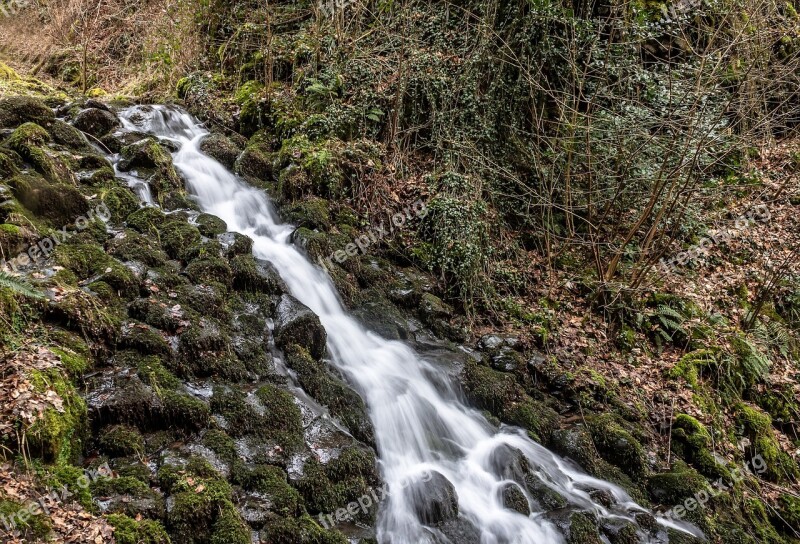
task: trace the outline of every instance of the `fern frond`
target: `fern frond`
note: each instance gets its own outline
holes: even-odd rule
[[[0,288],[8,289],[15,294],[37,299],[41,299],[45,298],[43,294],[25,280],[19,277],[0,271]]]

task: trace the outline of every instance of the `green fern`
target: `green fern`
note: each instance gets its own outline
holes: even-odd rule
[[[4,272],[0,271],[0,288],[9,289],[12,293],[32,298],[40,299],[45,298],[43,294],[35,289],[32,285],[23,279]]]

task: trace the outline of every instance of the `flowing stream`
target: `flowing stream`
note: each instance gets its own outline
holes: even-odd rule
[[[502,453],[514,448],[522,452],[539,479],[579,509],[595,512],[601,519],[633,520],[634,513],[644,511],[620,487],[592,477],[527,437],[522,430],[511,427],[494,428],[479,412],[463,404],[451,379],[442,368],[424,359],[405,343],[387,340],[365,329],[356,319],[348,315],[329,277],[288,240],[295,227],[281,221],[265,192],[247,185],[215,160],[199,151],[200,141],[209,133],[193,117],[175,107],[133,107],[121,113],[125,129],[142,131],[171,140],[179,146],[173,161],[202,210],[224,219],[229,229],[252,237],[254,256],[272,262],[294,296],[317,314],[328,335],[329,360],[344,373],[365,400],[374,426],[381,471],[391,493],[381,506],[376,528],[379,543],[406,544],[453,542],[436,529],[423,525],[415,513],[415,501],[423,500],[419,493],[406,491],[407,482],[419,482],[435,471],[447,478],[457,493],[460,516],[476,528],[481,544],[528,543],[563,543],[566,539],[542,511],[526,516],[502,506],[501,490],[510,483]],[[607,508],[591,499],[589,490],[605,490],[617,503]],[[697,534],[692,526],[658,517],[659,525]],[[640,531],[641,542],[666,542],[664,530],[656,536]]]

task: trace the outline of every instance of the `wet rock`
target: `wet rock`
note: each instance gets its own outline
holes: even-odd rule
[[[89,210],[89,205],[81,193],[73,187],[65,184],[49,182],[38,175],[20,174],[7,182],[17,200],[26,208],[38,216],[47,220],[54,226],[69,225],[79,217],[84,216]]]
[[[98,140],[112,153],[118,153],[125,147],[136,143],[146,139],[149,137],[146,133],[135,131],[120,130],[110,132]]]
[[[290,295],[284,294],[277,306],[275,320],[275,329],[274,333],[276,345],[282,349],[294,344],[304,347],[315,359],[319,359],[324,355],[326,348],[327,334],[320,321],[318,316],[307,307]]]
[[[98,138],[106,134],[121,124],[115,115],[106,109],[94,108],[89,108],[79,112],[72,124],[79,130]]]
[[[481,531],[465,518],[459,517],[459,518],[441,523],[436,528],[448,540],[442,541],[442,544],[450,543],[467,544],[479,544],[481,541]]]
[[[517,484],[506,484],[501,493],[502,502],[505,508],[516,511],[525,516],[530,515],[530,506],[524,493]]]
[[[454,486],[445,476],[438,472],[431,472],[429,481],[416,481],[409,484],[403,492],[407,495],[407,499],[414,509],[416,514],[422,523],[428,525],[435,525],[445,522],[455,520],[458,516],[458,498]]]
[[[553,523],[567,537],[567,544],[603,544],[603,541],[599,533],[597,521],[593,514],[586,512],[576,511],[570,508],[565,508],[555,511],[548,512],[543,516]]]
[[[501,479],[512,480],[521,483],[525,482],[525,478],[530,474],[531,470],[530,464],[522,451],[506,444],[502,444],[493,451],[489,459],[489,470],[497,477]]]
[[[504,372],[512,372],[522,366],[522,360],[520,354],[508,346],[502,346],[498,351],[498,352],[490,356],[490,365],[495,369]]]
[[[55,119],[55,115],[51,109],[43,102],[35,98],[24,96],[12,96],[0,100],[0,129],[10,128],[14,128],[26,122],[35,122],[41,124],[45,124]]]
[[[591,435],[585,426],[579,424],[567,429],[559,429],[553,432],[549,446],[554,452],[560,455],[571,459],[576,462],[585,470],[592,472],[597,468],[597,457]]]
[[[238,290],[250,291],[275,295],[281,295],[289,290],[273,265],[267,261],[255,258],[250,253],[234,257],[230,262],[233,278],[233,287]]]
[[[548,511],[558,509],[567,506],[567,500],[551,487],[547,485],[541,477],[533,473],[528,473],[525,478],[525,487],[530,495],[535,505],[535,509]]]
[[[492,351],[500,348],[504,344],[504,340],[500,337],[495,335],[485,335],[480,338],[478,345],[479,349],[488,351]]]
[[[229,259],[239,255],[247,255],[252,254],[253,240],[247,236],[236,232],[226,232],[217,236],[217,240],[221,243],[224,253]]]
[[[227,231],[227,224],[220,218],[210,214],[202,213],[196,217],[195,224],[202,235],[208,237],[213,237]]]
[[[255,146],[248,146],[236,160],[234,167],[236,173],[253,182],[257,185],[261,185],[274,180],[273,168],[271,155],[261,150]]]
[[[368,445],[374,445],[374,430],[365,405],[361,397],[354,391],[339,377],[333,374],[326,366],[320,364],[312,358],[308,351],[296,345],[292,345],[285,349],[287,366],[296,372],[300,386],[320,404],[327,406],[331,414],[344,424],[353,436]]]
[[[611,519],[602,519],[600,523],[601,531],[611,544],[638,544],[642,541],[639,537],[639,530],[635,524],[625,520]]]
[[[366,327],[376,332],[385,338],[396,340],[405,339],[409,338],[410,334],[407,320],[393,304],[379,294],[373,291],[363,293],[368,299],[353,310],[353,313],[364,323]]]
[[[54,142],[65,146],[73,150],[88,151],[93,149],[84,134],[71,125],[59,119],[56,119],[51,122],[46,127]]]
[[[168,151],[164,149],[156,139],[150,137],[124,147],[120,151],[121,158],[117,167],[122,171],[127,172],[135,169],[140,176],[149,176],[147,180],[153,194],[163,205],[166,201],[167,196],[174,199],[183,196],[183,183],[173,165],[172,158]],[[183,206],[170,205],[170,210]]]
[[[230,170],[233,170],[236,161],[242,150],[237,146],[228,138],[221,134],[210,134],[201,141],[200,150],[207,155],[213,158]]]

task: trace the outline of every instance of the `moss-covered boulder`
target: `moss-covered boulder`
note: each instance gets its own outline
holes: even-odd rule
[[[329,208],[329,201],[322,198],[311,196],[284,206],[280,209],[286,221],[311,229],[316,229],[324,231],[330,230],[331,226],[331,220]]]
[[[99,444],[103,451],[109,455],[114,457],[136,455],[144,453],[144,440],[140,432],[136,428],[125,425],[116,425],[108,428],[101,432]]]
[[[107,517],[109,523],[114,527],[114,539],[117,544],[170,544],[171,541],[164,527],[157,521],[145,519],[139,520],[134,519],[122,514],[112,514]]]
[[[159,247],[158,241],[149,236],[144,236],[134,230],[126,229],[119,233],[107,243],[106,248],[108,255],[112,256],[122,261],[133,261],[141,263],[149,267],[162,267],[170,257]]]
[[[197,227],[191,225],[184,220],[178,217],[171,218],[161,227],[159,234],[161,245],[164,250],[171,258],[180,260],[187,261],[191,250],[203,240]]]
[[[217,257],[210,256],[208,257],[194,260],[186,267],[185,272],[192,282],[197,283],[203,283],[216,282],[223,285],[229,286],[232,280],[232,271],[227,261]]]
[[[272,155],[268,152],[255,145],[249,145],[236,160],[234,168],[236,173],[242,176],[254,185],[263,187],[267,183],[274,181],[273,167],[272,163],[273,159]]]
[[[72,124],[79,130],[95,137],[99,138],[106,134],[116,127],[120,125],[118,118],[114,114],[107,110],[98,108],[87,108],[78,113]]]
[[[55,114],[46,104],[39,99],[27,96],[12,96],[0,99],[0,129],[7,129],[14,128],[26,122],[34,122],[40,124],[45,124],[55,119]]]
[[[111,215],[110,219],[113,223],[118,224],[122,223],[130,214],[139,209],[140,203],[138,198],[130,188],[119,186],[101,191],[100,196],[107,207]]]
[[[202,235],[208,237],[213,237],[227,231],[227,224],[221,219],[213,215],[205,213],[200,213],[195,220],[195,224]]]
[[[122,171],[136,170],[140,176],[149,176],[148,181],[152,194],[159,202],[164,203],[168,196],[179,195],[183,193],[183,182],[174,167],[171,156],[155,138],[147,138],[122,148],[120,152],[121,158],[117,167]]]
[[[232,141],[224,135],[216,133],[209,135],[203,139],[200,145],[200,150],[207,155],[215,159],[230,170],[233,170],[236,161],[242,150]]]
[[[287,365],[296,372],[299,381],[304,390],[320,403],[327,406],[331,414],[339,419],[357,439],[367,444],[374,444],[374,430],[365,405],[360,396],[354,391],[340,378],[331,373],[325,366],[314,360],[306,349],[297,345],[289,345],[285,350]]]
[[[495,370],[469,360],[464,366],[462,379],[468,398],[479,407],[488,411],[505,421],[523,427],[533,434],[535,438],[546,443],[558,425],[558,414],[544,403],[531,398],[516,381],[513,375]]]
[[[230,264],[233,280],[233,287],[238,290],[273,295],[280,295],[288,291],[288,288],[273,265],[267,261],[255,258],[249,252],[232,258]]]
[[[159,230],[163,224],[167,221],[167,217],[159,208],[148,206],[131,213],[126,219],[127,225],[143,234],[150,236],[158,236]]]
[[[316,314],[296,299],[290,295],[284,293],[276,309],[274,334],[276,345],[284,349],[294,344],[305,348],[315,359],[319,359],[324,355],[326,348],[327,334]]]
[[[226,232],[218,236],[217,239],[222,246],[224,255],[231,259],[239,255],[248,255],[252,253],[253,240],[247,236],[236,232]]]
[[[629,430],[624,427],[622,422],[609,413],[588,419],[588,427],[598,453],[610,463],[619,467],[633,478],[640,478],[645,475],[647,467],[645,450],[639,441],[632,434]]]
[[[37,175],[31,174],[21,174],[8,181],[8,185],[19,202],[39,218],[46,220],[54,227],[59,227],[71,224],[78,218],[86,215],[89,210],[89,204],[80,192],[73,187],[65,184],[50,182]]]
[[[74,151],[83,151],[81,152],[93,151],[93,147],[89,143],[86,137],[81,132],[71,125],[59,119],[56,119],[44,125],[55,143],[62,145]]]
[[[772,422],[769,415],[757,408],[740,403],[736,408],[736,421],[750,442],[746,449],[745,454],[747,460],[756,470],[760,477],[770,481],[777,482],[796,479],[800,474],[800,468],[795,460],[781,449],[781,445],[776,438],[772,429]]]

